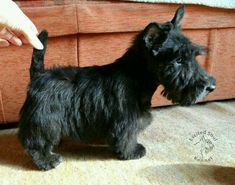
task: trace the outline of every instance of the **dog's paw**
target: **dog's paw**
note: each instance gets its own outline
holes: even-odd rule
[[[124,153],[119,153],[119,159],[124,160],[138,159],[143,157],[146,153],[146,151],[145,147],[141,144],[137,144],[135,148],[131,153],[126,153],[128,154]]]
[[[50,155],[46,157],[42,160],[43,159],[36,161],[35,162],[35,163],[38,167],[40,170],[46,171],[54,168],[59,165],[62,161],[62,157],[58,154],[54,154]]]

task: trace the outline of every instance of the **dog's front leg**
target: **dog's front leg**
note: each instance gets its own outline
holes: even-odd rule
[[[137,142],[137,133],[138,133],[136,129],[130,127],[125,129],[117,135],[116,135],[115,139],[115,143],[114,145],[115,151],[118,155],[118,158],[123,160],[138,159],[142,157],[146,154],[146,150],[145,147]]]

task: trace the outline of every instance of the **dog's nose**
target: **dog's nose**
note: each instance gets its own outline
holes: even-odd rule
[[[216,86],[216,81],[214,77],[210,76],[209,79],[209,83],[207,87],[206,86],[206,90],[209,92],[213,92],[211,91],[215,90]]]
[[[207,87],[206,90],[210,92],[212,92],[216,87],[214,84],[212,85]]]

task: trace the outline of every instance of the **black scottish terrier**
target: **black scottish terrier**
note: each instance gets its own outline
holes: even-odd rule
[[[116,152],[119,158],[124,160],[141,158],[146,152],[145,147],[137,142],[137,137],[138,133],[149,125],[151,121],[150,106],[151,108],[151,98],[157,88],[161,83],[164,87],[163,95],[174,102],[183,105],[189,105],[195,103],[210,92],[214,90],[215,86],[215,79],[207,74],[196,62],[196,56],[204,52],[204,47],[194,44],[182,34],[179,23],[183,16],[185,7],[181,6],[177,11],[174,17],[170,22],[166,22],[162,24],[156,23],[151,23],[142,31],[137,35],[132,45],[123,56],[110,65],[86,67],[81,68],[77,67],[55,67],[51,69],[44,69],[44,56],[46,48],[48,36],[46,30],[40,33],[39,38],[45,46],[44,50],[38,50],[34,49],[30,71],[30,77],[31,81],[28,88],[27,97],[20,114],[20,120],[19,137],[24,147],[40,170],[48,170],[58,165],[62,159],[60,155],[52,152],[54,146],[56,146],[64,136],[70,136],[83,143],[91,143],[97,140],[105,140],[110,147]]]

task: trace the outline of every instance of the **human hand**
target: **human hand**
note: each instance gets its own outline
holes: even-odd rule
[[[30,43],[34,48],[39,49],[43,49],[43,45],[42,44],[37,37],[38,32],[36,27],[35,26],[31,21],[20,9],[12,0],[0,0],[0,47],[5,47],[10,45],[11,44],[15,45],[20,46],[24,43]]]

